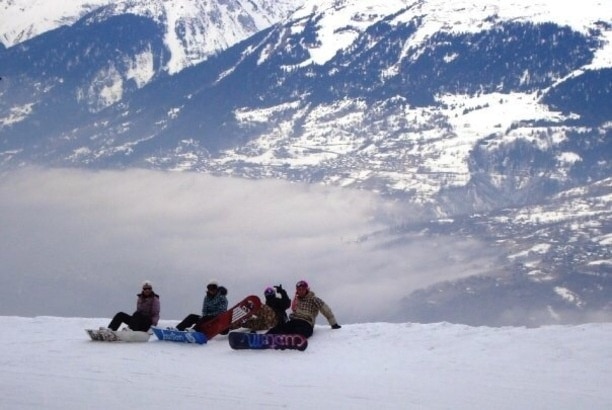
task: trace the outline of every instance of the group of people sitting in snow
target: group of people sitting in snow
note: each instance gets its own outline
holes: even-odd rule
[[[295,294],[292,301],[284,288],[280,285],[268,287],[264,290],[265,302],[258,311],[244,322],[232,325],[224,334],[234,329],[245,328],[253,332],[264,331],[271,334],[300,334],[308,338],[313,334],[316,318],[320,312],[328,321],[332,329],[341,329],[330,307],[310,289],[307,281],[301,280],[296,285]],[[142,292],[138,294],[136,311],[131,315],[124,312],[117,313],[108,325],[109,330],[117,330],[124,322],[131,330],[140,331],[148,331],[151,326],[157,326],[160,315],[160,304],[159,295],[154,292],[151,281],[144,281],[142,287]],[[211,280],[206,287],[206,293],[203,301],[201,315],[195,314],[189,314],[180,323],[176,325],[176,329],[182,331],[195,328],[207,321],[211,320],[228,309],[227,289],[215,280]],[[290,308],[289,316],[285,311]]]

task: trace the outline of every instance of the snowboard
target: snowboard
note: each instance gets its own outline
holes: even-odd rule
[[[166,329],[158,327],[153,326],[151,328],[159,340],[176,342],[189,343],[203,344],[207,342],[207,338],[203,333],[194,331],[182,331],[174,329]]]
[[[225,312],[220,314],[213,319],[196,326],[196,330],[205,334],[207,340],[209,340],[220,333],[229,329],[231,325],[243,323],[247,319],[257,312],[260,308],[262,303],[258,296],[254,295],[250,295],[234,306]]]
[[[148,342],[150,335],[148,332],[138,331],[134,331],[127,329],[118,331],[114,331],[109,329],[85,329],[86,333],[88,334],[92,341],[122,342]]]
[[[261,350],[262,349],[270,349],[283,350],[287,349],[303,351],[307,349],[308,343],[307,338],[299,334],[264,334],[237,332],[230,332],[228,336],[229,343],[231,348],[236,350],[247,349]]]

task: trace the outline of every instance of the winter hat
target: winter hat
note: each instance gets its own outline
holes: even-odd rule
[[[297,281],[296,288],[304,288],[308,290],[309,288],[309,286],[307,282],[303,280]]]
[[[267,297],[276,297],[276,290],[272,287],[267,287],[264,292],[264,295]]]
[[[213,279],[208,282],[207,286],[211,285],[216,286],[218,286],[218,281],[215,279]]]
[[[143,280],[142,287],[144,288],[146,287],[153,288],[152,283],[150,280],[145,280],[144,282]]]

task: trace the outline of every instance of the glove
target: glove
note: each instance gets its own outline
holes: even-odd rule
[[[279,293],[280,293],[282,297],[283,296],[287,295],[287,292],[283,289],[282,285],[277,285],[279,286],[275,286],[275,287]]]
[[[340,325],[336,323],[337,324],[332,325],[331,328],[334,329],[340,329],[341,327]]]

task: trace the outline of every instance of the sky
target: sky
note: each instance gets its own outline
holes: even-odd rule
[[[317,326],[306,351],[234,351],[229,348],[226,336],[217,336],[204,345],[191,345],[157,340],[153,335],[147,343],[91,342],[83,329],[107,324],[108,318],[63,318],[43,316],[31,318],[0,316],[4,339],[0,363],[0,401],[5,409],[165,409],[169,408],[192,409],[212,408],[219,409],[421,409],[577,409],[602,410],[612,408],[612,348],[612,322],[575,326],[550,326],[532,329],[516,327],[488,328],[449,324],[365,323],[346,325],[334,331],[327,326]],[[175,323],[163,320],[164,327]]]
[[[91,317],[109,316],[119,309],[132,313],[142,281],[150,279],[161,298],[162,319],[179,319],[190,313],[199,313],[207,282],[214,278],[229,289],[228,298],[231,305],[249,294],[261,295],[267,286],[281,284],[291,291],[298,280],[308,280],[313,291],[329,304],[341,323],[397,319],[393,306],[412,291],[437,282],[468,276],[489,269],[495,262],[497,250],[470,237],[458,242],[454,238],[418,236],[400,242],[386,232],[396,224],[416,216],[397,203],[387,201],[370,192],[270,180],[257,181],[190,173],[177,173],[140,170],[114,171],[55,170],[29,168],[6,173],[0,179],[0,287],[0,315]]]

